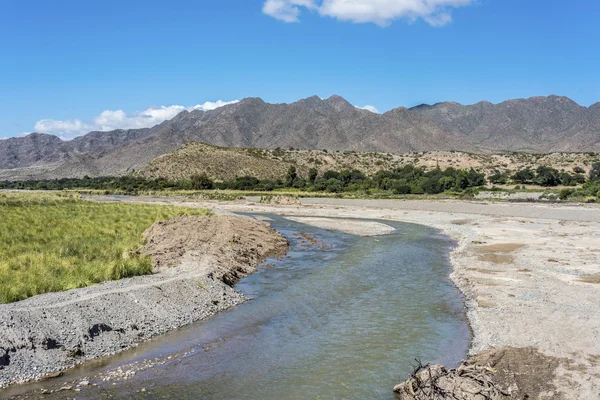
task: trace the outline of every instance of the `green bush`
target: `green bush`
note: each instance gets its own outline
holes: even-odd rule
[[[575,193],[575,190],[571,189],[564,189],[560,191],[559,195],[559,199],[562,200],[566,200],[570,197]]]
[[[394,194],[410,194],[411,192],[411,187],[407,184],[405,184],[398,182],[393,185],[392,190]]]

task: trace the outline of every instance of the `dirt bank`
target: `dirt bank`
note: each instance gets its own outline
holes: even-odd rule
[[[186,206],[210,207],[214,210],[273,213],[297,217],[356,218],[391,220],[427,225],[437,228],[457,241],[459,245],[451,254],[453,269],[452,278],[464,295],[473,335],[471,354],[475,356],[492,349],[533,349],[541,355],[557,362],[551,365],[552,373],[545,376],[537,398],[555,399],[600,399],[600,279],[600,207],[594,206],[523,204],[505,204],[478,202],[395,201],[383,200],[302,199],[303,206],[271,206],[258,204],[206,203],[179,202]],[[398,360],[407,364],[411,360]]]
[[[263,222],[244,217],[230,216],[213,216],[209,217],[179,217],[171,221],[158,223],[145,232],[147,243],[141,251],[152,256],[157,274],[126,279],[62,293],[53,293],[37,296],[21,302],[0,306],[0,387],[42,377],[72,367],[85,361],[124,350],[155,336],[204,318],[243,302],[244,298],[232,288],[233,284],[256,269],[257,265],[267,257],[284,255],[289,245],[286,239]]]

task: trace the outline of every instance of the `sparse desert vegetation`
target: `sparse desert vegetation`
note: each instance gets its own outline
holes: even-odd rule
[[[103,204],[83,201],[73,195],[29,193],[1,193],[0,198],[0,214],[2,218],[0,225],[0,303],[9,303],[44,293],[60,291],[83,287],[106,281],[151,273],[153,266],[150,258],[136,252],[143,244],[142,233],[156,221],[166,220],[182,214],[195,215],[207,215],[207,210],[147,205]]]
[[[397,154],[378,152],[340,151],[330,150],[302,150],[290,148],[263,149],[257,148],[227,148],[192,142],[184,145],[178,149],[157,158],[135,174],[150,179],[164,178],[171,181],[175,180],[188,179],[192,176],[205,174],[212,180],[225,181],[244,176],[252,176],[262,180],[272,180],[280,178],[291,165],[295,167],[299,175],[306,176],[313,167],[320,175],[330,170],[356,169],[367,175],[372,175],[381,170],[390,170],[410,165],[423,168],[427,171],[439,168],[474,169],[483,173],[488,177],[498,174],[510,177],[518,171],[529,168],[534,170],[541,166],[555,169],[560,173],[587,175],[593,164],[600,161],[600,156],[596,153],[563,153],[541,154],[518,153],[478,154],[454,151],[438,151]]]

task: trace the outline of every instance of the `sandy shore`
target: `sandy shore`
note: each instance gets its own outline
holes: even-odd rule
[[[518,348],[533,347],[544,355],[557,360],[558,368],[554,370],[553,386],[549,384],[543,398],[584,399],[600,399],[600,252],[600,208],[588,207],[545,205],[444,202],[360,201],[324,199],[305,200],[304,206],[285,206],[232,203],[184,203],[188,205],[207,206],[217,211],[263,212],[298,217],[382,219],[422,224],[437,228],[458,242],[458,247],[451,254],[453,269],[452,278],[464,294],[473,336],[471,353],[475,354],[487,349],[510,346]],[[345,221],[338,221],[337,228],[344,230]]]
[[[375,236],[384,235],[392,232],[396,229],[388,225],[382,223],[349,219],[329,218],[307,217],[295,217],[287,216],[287,219],[329,230],[336,230],[360,236]]]

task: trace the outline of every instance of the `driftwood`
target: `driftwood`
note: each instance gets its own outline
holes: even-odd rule
[[[455,369],[449,370],[440,365],[424,365],[417,359],[418,364],[408,381],[396,386],[394,389],[400,400],[501,400],[511,398],[510,394],[502,390],[493,382],[492,377],[496,372],[495,368],[466,363]]]

